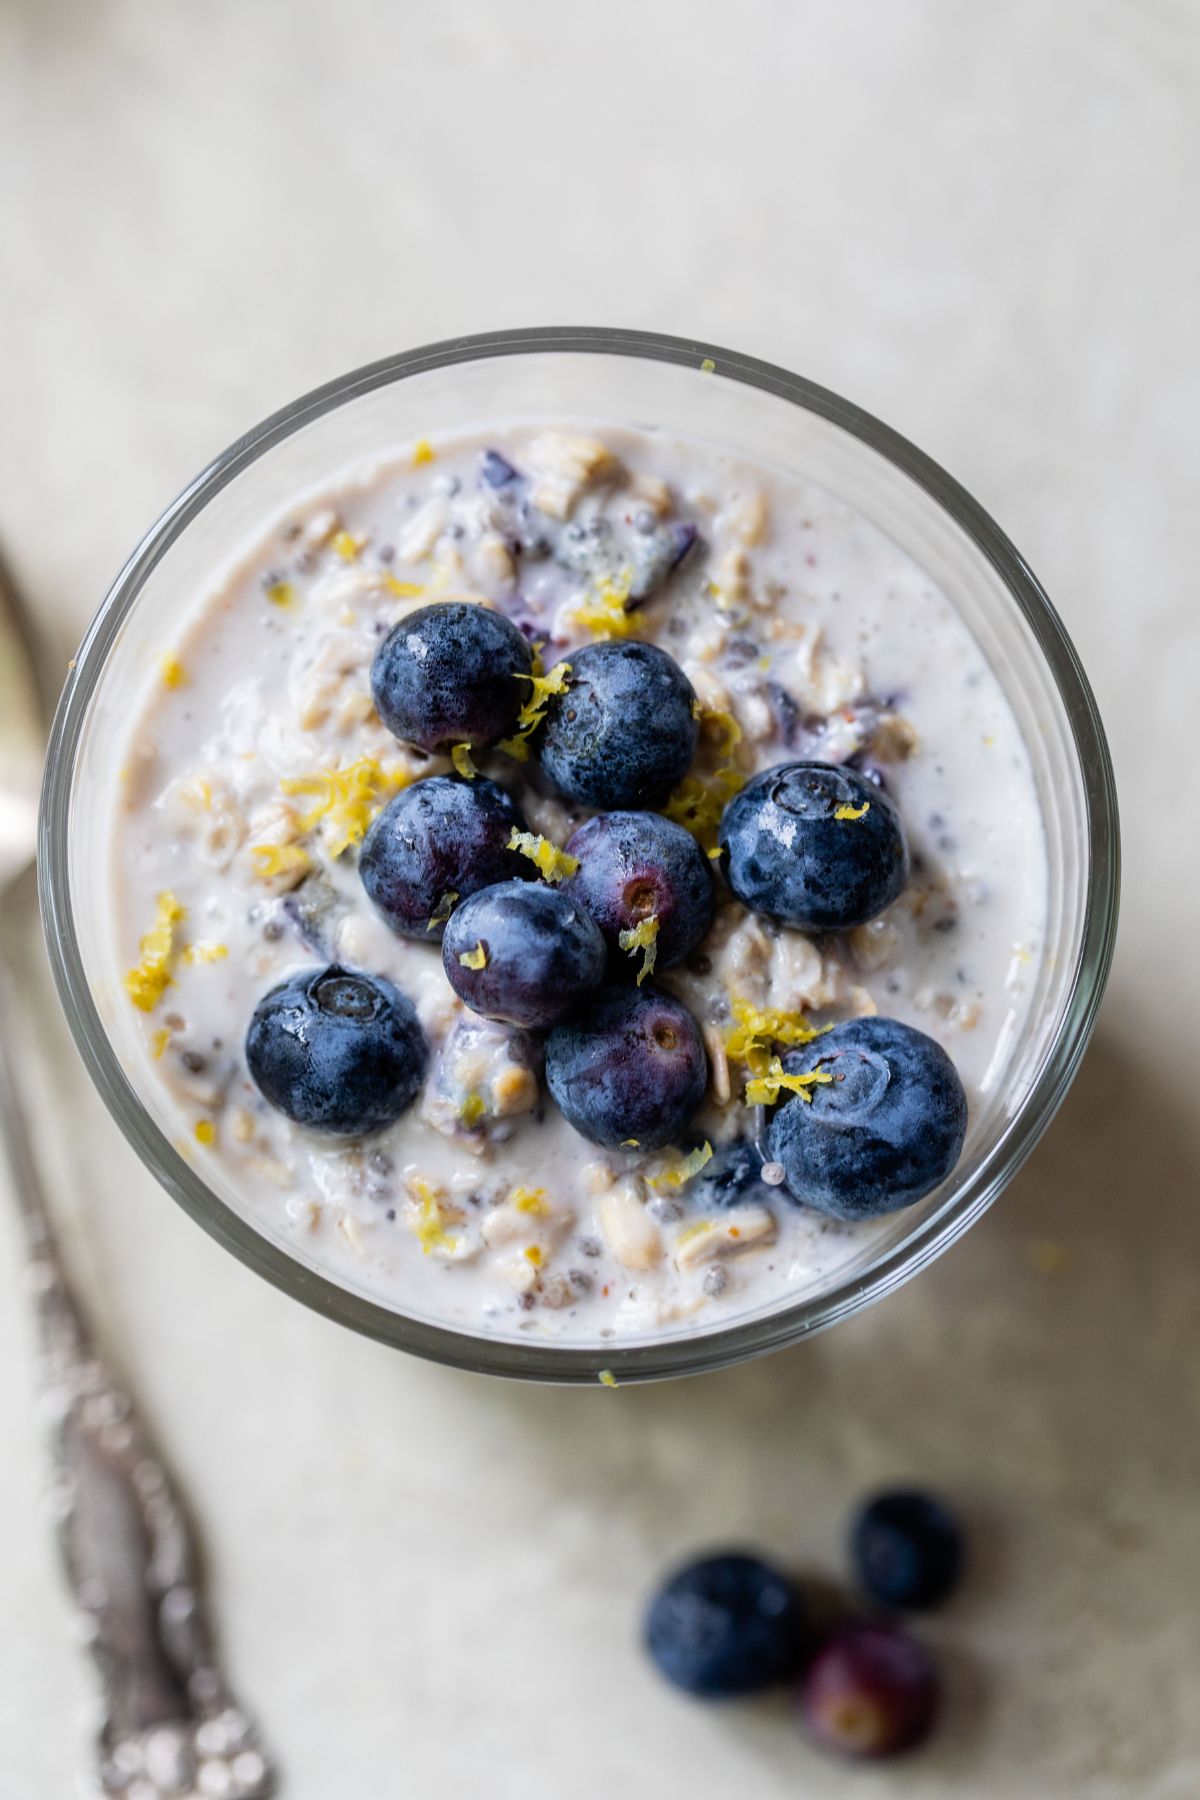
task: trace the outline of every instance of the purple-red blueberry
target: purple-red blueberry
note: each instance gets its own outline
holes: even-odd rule
[[[551,1094],[566,1118],[585,1138],[606,1148],[616,1148],[633,1139],[645,1151],[679,1140],[703,1100],[708,1074],[707,1060],[698,1024],[682,1002],[648,984],[641,989],[620,987],[605,989],[573,1019],[554,1028],[547,1042],[546,1077]]]
[[[680,825],[650,812],[623,811],[598,814],[576,831],[565,848],[580,864],[564,886],[582,903],[602,931],[617,972],[628,973],[640,963],[640,953],[632,957],[619,946],[620,933],[636,929],[652,915],[657,921],[655,967],[664,969],[682,960],[706,936],[713,919],[715,888],[710,862],[694,838]]]
[[[902,1630],[882,1624],[856,1623],[838,1629],[819,1650],[801,1680],[799,1695],[800,1714],[810,1734],[823,1748],[845,1757],[858,1760],[883,1759],[913,1748],[927,1736],[935,1720],[939,1696],[936,1669],[926,1648]]]

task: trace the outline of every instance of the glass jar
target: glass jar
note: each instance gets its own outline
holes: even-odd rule
[[[105,598],[74,663],[52,729],[41,815],[40,876],[45,928],[58,992],[89,1073],[121,1128],[166,1190],[226,1247],[281,1288],[332,1318],[400,1348],[474,1370],[549,1381],[639,1380],[703,1371],[791,1344],[878,1299],[922,1268],[982,1214],[1028,1156],[1062,1100],[1089,1039],[1111,958],[1118,909],[1118,824],[1111,762],[1091,691],[1061,622],[1019,553],[959,484],[896,433],[837,396],[773,366],[707,345],[643,333],[600,329],[549,329],[490,334],[421,348],[357,371],[295,402],[235,443],[190,485],[147,532]],[[584,1346],[469,1332],[395,1309],[334,1279],[206,1178],[178,1145],[167,1098],[138,1069],[144,1059],[116,963],[110,825],[132,706],[164,638],[163,621],[213,585],[239,549],[296,497],[405,442],[503,420],[560,416],[658,429],[707,441],[823,485],[885,531],[953,600],[1004,689],[1028,748],[1044,823],[1049,882],[1044,952],[1027,1018],[1007,1052],[1008,1074],[973,1121],[963,1158],[948,1181],[920,1206],[892,1215],[823,1283],[708,1329],[683,1326],[636,1342],[612,1338]]]

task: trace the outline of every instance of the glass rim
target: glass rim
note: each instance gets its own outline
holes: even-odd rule
[[[897,1289],[951,1245],[986,1210],[1029,1155],[1060,1106],[1089,1040],[1111,964],[1118,915],[1120,866],[1118,809],[1111,757],[1091,687],[1060,618],[1028,564],[990,516],[952,476],[900,434],[834,392],[770,363],[697,340],[604,326],[513,329],[447,339],[373,362],[308,392],[240,437],[188,484],[143,536],[112,583],[71,665],[51,729],[39,819],[38,883],[44,930],[57,994],[89,1075],[126,1138],[177,1203],[224,1247],[292,1298],[358,1332],[425,1358],[474,1372],[557,1383],[631,1382],[705,1372],[787,1346],[828,1327]],[[542,352],[634,357],[687,367],[712,364],[715,373],[780,398],[841,428],[901,471],[948,515],[991,566],[1032,632],[1063,706],[1079,770],[1086,820],[1085,895],[1076,957],[1058,1030],[1039,1063],[1025,1098],[973,1175],[903,1241],[823,1294],[709,1331],[625,1345],[615,1339],[589,1346],[517,1342],[435,1324],[374,1302],[309,1268],[262,1234],[215,1193],[154,1122],[114,1053],[88,981],[72,909],[68,844],[77,752],[91,704],[116,637],[154,568],[215,495],[266,452],[321,416],[380,387],[453,364]]]

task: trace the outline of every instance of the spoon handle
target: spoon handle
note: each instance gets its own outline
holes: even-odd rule
[[[233,1700],[217,1657],[199,1587],[199,1550],[186,1512],[127,1391],[107,1368],[76,1299],[48,1210],[17,1085],[12,1048],[16,1020],[12,979],[0,957],[0,1129],[27,1245],[27,1269],[36,1311],[43,1396],[52,1449],[51,1502],[63,1560],[82,1631],[100,1677],[101,1703],[97,1752],[100,1792],[126,1800],[183,1800],[209,1795],[231,1800],[261,1800],[274,1791],[275,1779],[248,1720]]]

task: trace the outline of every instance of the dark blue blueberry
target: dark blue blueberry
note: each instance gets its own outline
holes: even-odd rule
[[[357,1137],[388,1127],[408,1109],[424,1081],[428,1058],[426,1043],[411,1002],[387,980],[332,964],[296,974],[267,993],[255,1009],[246,1037],[246,1058],[251,1077],[268,1102],[301,1126],[336,1137]]]
[[[805,1648],[804,1606],[799,1592],[785,1574],[755,1556],[733,1552],[707,1556],[681,1568],[652,1599],[645,1618],[644,1637],[649,1654],[666,1679],[691,1694],[708,1699],[755,1694],[788,1679],[798,1670]]]
[[[772,767],[753,779],[726,807],[719,829],[723,866],[731,888],[747,907],[805,930],[847,929],[873,918],[896,899],[908,876],[908,857],[900,819],[893,804],[874,783],[847,767],[811,762],[796,762]]]
[[[373,699],[382,721],[396,737],[430,752],[443,752],[462,742],[484,748],[510,732],[530,692],[532,652],[518,628],[504,615],[479,604],[447,601],[420,608],[404,617],[388,634],[375,653],[371,677]]]
[[[594,918],[608,945],[616,970],[628,974],[641,965],[641,952],[631,955],[619,947],[619,936],[653,915],[658,918],[655,967],[666,968],[682,960],[707,934],[714,912],[715,888],[711,864],[691,834],[680,825],[650,812],[615,812],[596,815],[575,832],[565,848],[581,865],[564,886]]]
[[[689,1206],[700,1212],[728,1209],[743,1204],[766,1204],[778,1193],[761,1179],[762,1160],[752,1140],[739,1138],[717,1147],[709,1161],[685,1189]]]
[[[489,447],[482,454],[480,461],[479,478],[481,484],[495,490],[504,489],[518,482],[520,478],[519,473],[515,466],[499,452]]]
[[[894,1019],[874,1017],[851,1020],[782,1058],[785,1070],[794,1074],[818,1070],[833,1077],[829,1083],[810,1087],[811,1101],[798,1094],[779,1103],[770,1119],[767,1136],[768,1155],[783,1166],[788,1190],[799,1201],[833,1217],[853,1221],[871,1218],[914,1204],[950,1174],[961,1152],[967,1123],[967,1102],[961,1081],[947,1053],[928,1036]]]
[[[855,1760],[876,1760],[913,1748],[928,1735],[936,1716],[939,1694],[936,1670],[926,1648],[897,1628],[878,1624],[852,1623],[833,1632],[804,1672],[799,1697],[802,1718],[810,1733],[823,1748]]]
[[[566,1118],[586,1139],[613,1149],[634,1138],[645,1151],[676,1141],[687,1128],[703,1099],[707,1080],[707,1061],[698,1026],[689,1011],[675,998],[648,985],[642,989],[610,988],[601,993],[577,1018],[553,1029],[547,1043],[546,1072],[550,1092]]]
[[[940,1604],[959,1585],[964,1559],[963,1535],[955,1517],[939,1499],[917,1490],[897,1490],[879,1494],[863,1507],[853,1525],[850,1540],[851,1554],[857,1578],[868,1597],[884,1606],[905,1610],[925,1610]]]
[[[449,983],[468,1007],[488,1018],[530,1029],[546,1029],[560,1022],[601,985],[606,973],[606,947],[597,926],[576,900],[555,888],[516,879],[486,888],[466,899],[454,912],[443,936],[443,963]]]
[[[672,521],[659,526],[648,534],[636,533],[630,541],[633,576],[629,590],[629,600],[638,605],[650,598],[687,556],[699,540],[696,526],[689,522]]]
[[[458,901],[500,880],[533,878],[534,865],[508,846],[512,831],[526,829],[521,813],[505,790],[481,776],[470,781],[450,776],[431,776],[398,793],[365,834],[358,869],[369,898],[396,933],[430,942],[440,942],[446,921]]]
[[[596,809],[657,806],[688,771],[696,746],[700,724],[693,714],[695,691],[677,663],[659,647],[633,640],[596,642],[570,655],[571,673],[567,692],[552,699],[537,742],[543,768],[562,794]]]

